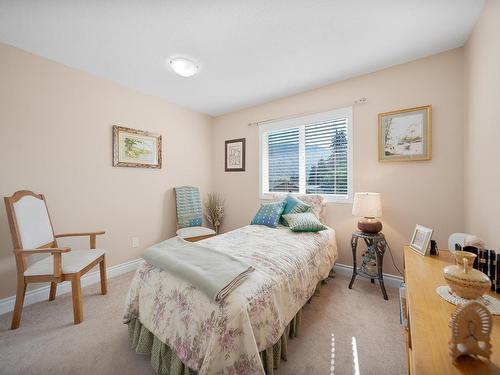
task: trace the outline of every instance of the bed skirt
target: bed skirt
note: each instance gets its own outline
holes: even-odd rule
[[[174,352],[145,327],[142,324],[138,319],[133,319],[128,322],[128,334],[130,343],[137,353],[151,355],[151,364],[153,368],[158,374],[165,375],[194,375],[198,372],[183,364]],[[287,348],[288,338],[297,338],[301,323],[302,307],[287,326],[279,341],[271,347],[260,352],[260,355],[266,375],[273,375],[273,370],[278,369],[281,360],[287,360]],[[315,296],[319,295],[319,288],[321,283],[319,283],[314,294]]]

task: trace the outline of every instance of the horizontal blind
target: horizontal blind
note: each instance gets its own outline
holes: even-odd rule
[[[268,173],[267,177],[268,185],[268,192],[299,192],[299,128],[285,129],[267,133],[267,154]]]
[[[305,125],[305,147],[306,179],[306,194],[326,194],[348,196],[348,128],[347,130],[348,122],[346,117],[338,119]]]
[[[351,146],[352,108],[343,108],[327,112],[288,119],[267,125],[260,130],[261,150],[260,176],[261,180],[261,190],[262,194],[271,193],[290,192],[302,194],[317,194],[329,196],[334,200],[346,201],[351,198],[352,191]]]

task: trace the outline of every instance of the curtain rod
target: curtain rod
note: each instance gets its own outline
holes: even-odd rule
[[[263,124],[275,121],[291,119],[302,117],[315,114],[320,112],[315,111],[317,112],[306,112],[304,113],[291,115],[268,119],[259,121],[251,122],[247,124],[249,127],[262,125]],[[367,103],[368,99],[365,97],[361,97],[363,98],[358,99],[353,102],[353,105],[359,104],[363,104]],[[334,110],[340,108],[342,107],[338,107],[330,110]],[[327,112],[328,110],[324,111],[322,112]]]

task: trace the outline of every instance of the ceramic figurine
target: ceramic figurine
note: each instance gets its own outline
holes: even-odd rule
[[[488,309],[483,305],[474,301],[472,301],[462,305],[459,305],[451,317],[449,324],[452,332],[451,338],[449,342],[450,354],[451,358],[455,360],[462,355],[471,355],[480,356],[489,359],[491,354],[490,336],[492,327],[492,316]]]

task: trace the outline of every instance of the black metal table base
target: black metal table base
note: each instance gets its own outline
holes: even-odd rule
[[[372,283],[374,283],[375,278],[378,280],[384,299],[388,301],[388,298],[383,279],[383,271],[382,267],[383,263],[383,258],[386,247],[386,242],[385,237],[382,233],[374,234],[370,234],[357,231],[352,234],[351,243],[353,259],[353,272],[351,280],[349,284],[349,289],[352,289],[352,286],[358,273],[357,258],[356,254],[358,239],[361,238],[365,241],[369,253],[375,256],[377,268],[377,275],[372,278],[371,275],[365,274],[359,276],[369,277]]]

